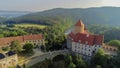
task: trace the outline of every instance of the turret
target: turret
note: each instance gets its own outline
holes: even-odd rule
[[[73,33],[77,34],[75,33],[84,33],[84,30],[85,28],[83,23],[82,20],[79,20],[76,24],[74,29],[73,32]]]

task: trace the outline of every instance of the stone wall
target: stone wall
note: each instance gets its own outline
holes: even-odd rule
[[[18,58],[17,54],[10,56],[6,56],[6,57],[0,60],[0,68],[4,68],[15,67],[18,63]]]
[[[114,56],[118,55],[117,54],[118,47],[117,49],[117,47],[104,44],[102,47],[102,49],[106,52],[104,53]]]

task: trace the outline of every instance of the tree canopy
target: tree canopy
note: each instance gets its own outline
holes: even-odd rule
[[[120,47],[120,40],[112,40],[108,42],[109,45],[114,46]]]
[[[28,53],[34,52],[33,51],[34,45],[31,43],[26,43],[23,47],[24,51]]]
[[[19,41],[15,40],[17,41],[12,41],[10,46],[11,48],[11,50],[15,51],[17,53],[21,51],[22,49],[22,47]]]

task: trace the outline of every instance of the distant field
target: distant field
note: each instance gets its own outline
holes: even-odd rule
[[[34,27],[43,28],[48,27],[44,25],[34,24],[15,24],[16,27],[27,27],[25,28],[30,27]]]

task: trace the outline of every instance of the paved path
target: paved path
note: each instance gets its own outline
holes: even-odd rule
[[[33,50],[35,54],[32,56],[31,57],[31,58],[34,57],[44,54],[44,52],[43,52],[39,49],[38,48]]]
[[[37,57],[38,56],[43,55],[45,53],[40,50],[41,49],[35,48],[37,49],[33,49],[34,53],[35,54],[29,57],[25,60],[21,60],[19,63],[20,66],[22,66],[24,62],[25,64],[26,60]]]

